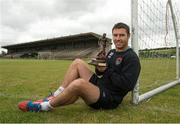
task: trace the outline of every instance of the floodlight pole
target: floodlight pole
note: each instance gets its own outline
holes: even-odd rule
[[[139,57],[138,39],[138,0],[131,0],[131,44],[133,49],[136,53]],[[138,82],[137,80],[136,85],[132,92],[132,103],[134,104],[138,104],[139,98],[139,80]]]
[[[178,32],[176,20],[173,9],[171,0],[168,0],[168,1],[170,8],[171,15],[173,23],[174,30],[176,41],[176,78],[178,81],[179,77],[179,49],[178,36],[177,32],[178,34]],[[180,39],[180,36],[179,37]]]

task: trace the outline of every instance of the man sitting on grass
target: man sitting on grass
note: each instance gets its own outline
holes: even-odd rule
[[[113,42],[116,48],[109,51],[106,57],[106,67],[96,66],[95,70],[97,74],[95,74],[89,69],[87,64],[83,60],[79,59],[75,59],[69,67],[66,73],[63,81],[60,87],[50,96],[45,99],[39,100],[34,102],[30,101],[24,101],[19,103],[18,106],[22,111],[33,111],[37,112],[42,111],[48,111],[56,107],[61,106],[72,104],[80,97],[82,98],[87,105],[95,109],[113,109],[117,107],[122,101],[125,95],[134,88],[140,72],[140,64],[139,59],[135,52],[130,48],[128,46],[128,42],[130,35],[129,26],[123,23],[116,23],[112,29]],[[102,75],[102,77],[98,77],[97,75]]]

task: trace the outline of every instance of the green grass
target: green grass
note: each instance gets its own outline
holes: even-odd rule
[[[141,74],[139,79],[140,81],[140,91],[143,93],[153,89],[167,83],[175,80],[176,76],[176,63],[175,59],[168,59],[162,58],[154,59],[150,58],[152,59],[141,59]]]
[[[63,79],[66,70],[71,61],[59,60],[16,60],[0,59],[0,100],[1,98],[0,107],[0,122],[3,123],[3,122],[10,123],[10,122],[23,123],[29,122],[30,123],[36,122],[40,123],[47,122],[45,123],[62,122],[70,123],[72,122],[76,123],[81,123],[85,122],[94,123],[103,122],[101,123],[124,122],[126,123],[131,122],[137,123],[154,122],[166,122],[164,123],[173,122],[180,123],[180,87],[179,85],[164,92],[154,97],[135,106],[130,103],[131,99],[131,94],[128,94],[125,98],[123,102],[117,109],[111,110],[94,110],[88,107],[82,100],[78,100],[75,104],[67,106],[57,108],[51,112],[35,113],[32,112],[28,113],[24,113],[18,110],[17,106],[18,102],[28,99],[36,100],[41,98],[47,95],[49,91],[54,91],[59,85],[59,84]],[[159,61],[149,60],[143,60],[141,62],[143,68],[141,76],[143,83],[142,88],[141,86],[142,91],[146,91],[153,87],[156,83],[152,85],[148,84],[149,80],[152,84],[153,80],[151,79],[154,78],[154,70],[151,65],[156,64],[158,68]],[[158,80],[166,80],[173,79],[174,75],[175,74],[171,75],[174,71],[173,67],[171,68],[168,67],[168,73],[164,72],[157,74],[161,77],[160,75],[165,73],[170,76]],[[174,60],[170,60],[170,65],[174,65]],[[162,70],[157,69],[158,72]]]

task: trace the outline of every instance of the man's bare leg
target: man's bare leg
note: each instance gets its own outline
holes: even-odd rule
[[[98,87],[80,78],[75,80],[71,83],[70,83],[64,91],[65,92],[63,92],[54,98],[47,102],[43,102],[39,105],[41,105],[41,110],[44,111],[48,111],[53,108],[58,106],[62,106],[74,103],[80,96],[85,102],[85,103],[89,105],[90,104],[97,102],[100,96],[100,91]]]
[[[87,64],[87,62],[86,64],[83,60],[79,59],[75,59],[71,64],[68,69],[66,73],[63,81],[60,87],[54,92],[54,96],[56,96],[61,93],[64,89],[65,88],[74,80],[79,78],[83,78],[84,80],[89,81],[90,77],[94,74],[93,73],[89,68]]]
[[[80,97],[84,100],[86,104],[90,104],[95,103],[98,99],[100,95],[100,92],[98,87],[94,85],[83,79],[77,79],[75,80],[67,86],[67,87],[64,91],[49,102],[51,106],[55,107],[60,106],[61,106],[74,103],[78,98],[79,97]]]
[[[88,67],[87,62],[86,64],[83,60],[79,59],[75,59],[69,67],[65,75],[63,82],[62,81],[62,85],[65,89],[73,80],[80,78],[85,79],[83,80],[89,81],[90,77],[94,74],[93,73]]]

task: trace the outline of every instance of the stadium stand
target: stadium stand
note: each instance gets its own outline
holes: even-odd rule
[[[30,42],[23,43],[17,44],[15,44],[4,46],[1,47],[4,48],[8,50],[8,52],[6,56],[4,57],[9,58],[28,58],[47,59],[68,59],[81,58],[85,58],[94,57],[98,51],[99,49],[98,41],[102,36],[98,34],[91,32],[87,32],[89,33],[84,33],[73,35],[66,36],[53,38]],[[111,39],[109,38],[107,38],[108,43],[107,44],[107,52],[111,47]]]

